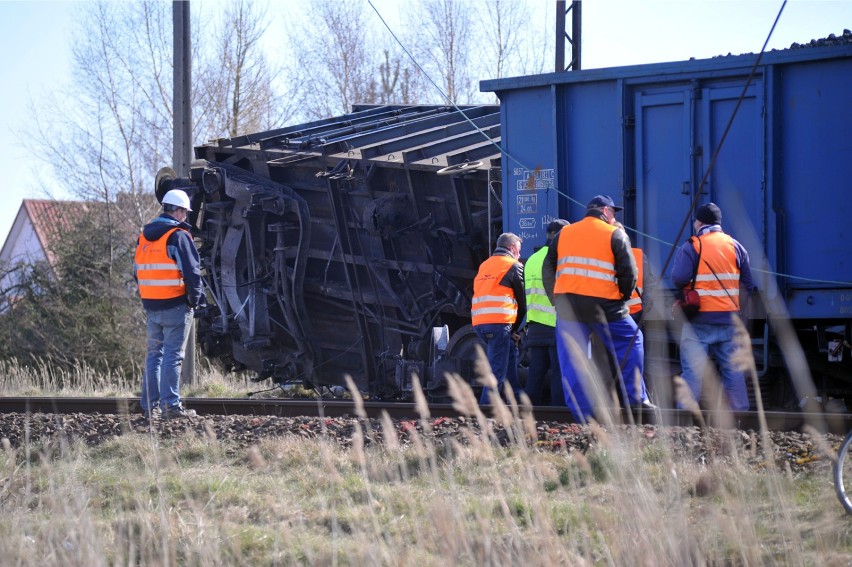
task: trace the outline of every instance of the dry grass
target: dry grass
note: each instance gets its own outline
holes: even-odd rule
[[[428,410],[419,398],[425,433],[402,445],[389,419],[384,420],[381,443],[371,443],[374,431],[359,430],[348,450],[331,439],[274,438],[244,450],[204,435],[166,442],[153,435],[126,435],[96,447],[79,446],[40,447],[32,443],[0,453],[0,552],[4,564],[31,565],[557,565],[842,565],[852,558],[852,526],[835,500],[828,475],[759,470],[734,460],[681,461],[662,438],[651,445],[634,430],[592,428],[596,441],[586,454],[541,452],[526,443],[531,420],[515,407],[500,408],[498,420],[511,427],[511,444],[498,446],[486,416],[476,415],[485,434],[467,434],[465,442],[436,443],[429,433]],[[479,412],[460,380],[454,382],[458,404]]]
[[[24,365],[15,360],[0,360],[0,395],[11,396],[77,396],[138,397],[140,393],[142,372],[141,368],[121,369],[106,373],[98,372],[82,364],[70,371],[62,369],[48,362],[42,362],[32,365]],[[251,382],[246,375],[226,374],[212,365],[201,363],[196,365],[196,378],[192,384],[183,384],[180,394],[184,397],[244,397],[248,391],[262,389],[264,386]]]

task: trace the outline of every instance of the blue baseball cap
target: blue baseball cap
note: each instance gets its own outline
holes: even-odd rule
[[[606,195],[597,195],[590,201],[587,207],[588,208],[610,207],[615,211],[619,211],[623,210],[623,207],[617,206],[614,203],[611,197]]]

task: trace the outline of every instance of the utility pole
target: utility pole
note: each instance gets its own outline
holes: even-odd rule
[[[173,6],[173,167],[178,177],[188,177],[192,154],[191,121],[191,48],[190,25],[190,0],[175,0]],[[193,319],[188,335],[181,375],[181,382],[187,384],[195,382],[196,330]]]
[[[566,9],[567,2],[563,0],[556,0],[556,46],[555,71],[581,70],[581,41],[582,37],[581,12],[581,0],[573,0]],[[566,67],[565,60],[566,40],[571,46],[571,60]],[[567,18],[569,13],[571,14],[571,35],[566,30]]]

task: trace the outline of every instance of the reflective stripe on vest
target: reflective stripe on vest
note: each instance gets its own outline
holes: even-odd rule
[[[186,287],[176,261],[168,257],[167,250],[167,243],[169,238],[176,230],[184,230],[177,227],[168,231],[156,241],[149,241],[142,233],[140,237],[135,256],[135,264],[140,297],[144,299],[172,299],[186,295]]]
[[[629,309],[629,313],[632,315],[642,311],[642,294],[644,293],[643,284],[643,251],[639,248],[631,248],[637,265],[638,271],[637,286],[634,290],[630,298],[626,303]]]
[[[616,279],[615,260],[611,245],[612,233],[616,228],[600,219],[593,217],[585,217],[580,221],[564,227],[559,233],[556,279],[553,293],[569,293],[607,299],[621,299],[622,295],[619,290]]]
[[[500,323],[510,324],[516,322],[518,306],[512,288],[500,285],[501,281],[516,262],[511,256],[495,255],[488,258],[480,267],[474,282],[474,294],[472,302],[471,316],[473,325]]]
[[[739,310],[739,287],[740,271],[737,265],[736,249],[732,238],[723,232],[718,231],[706,233],[699,237],[701,244],[701,253],[695,283],[695,289],[700,297],[700,312],[730,312]],[[699,250],[698,243],[693,240],[693,246],[697,254]]]
[[[535,322],[552,327],[556,326],[556,311],[543,288],[542,271],[543,262],[548,250],[548,246],[543,246],[528,259],[524,267],[524,279],[527,308],[527,322]]]

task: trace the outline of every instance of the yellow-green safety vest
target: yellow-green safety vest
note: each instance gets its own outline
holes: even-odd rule
[[[543,246],[528,259],[524,267],[524,281],[527,306],[527,322],[535,322],[552,327],[556,326],[556,312],[543,287],[542,274],[543,261],[548,251],[548,246]]]

